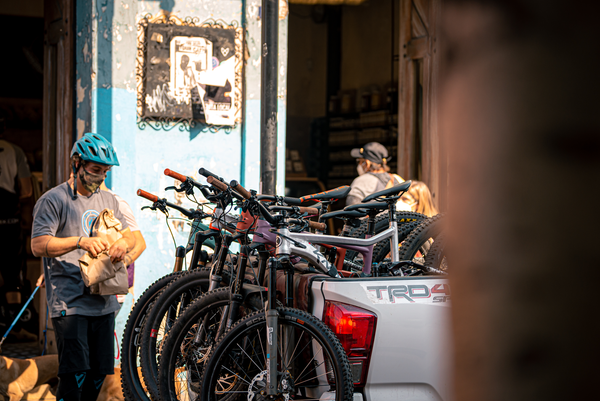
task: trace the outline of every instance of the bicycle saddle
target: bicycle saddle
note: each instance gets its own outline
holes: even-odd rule
[[[388,197],[395,196],[406,191],[410,188],[412,182],[410,180],[403,183],[381,191],[372,194],[364,198],[361,202],[364,203],[369,202],[377,198],[382,197]]]
[[[350,210],[352,211],[344,210],[339,210],[341,211],[337,211],[326,213],[320,216],[319,220],[322,221],[326,220],[330,218],[351,219],[365,217],[366,215],[365,213],[357,210]]]
[[[384,209],[388,209],[389,205],[387,203],[383,202],[373,202],[369,203],[360,203],[348,206],[343,209],[346,211],[354,211],[356,210],[361,211],[365,213],[368,211],[366,210],[375,209],[379,210]]]
[[[337,188],[330,190],[314,194],[304,196],[299,198],[301,202],[314,201],[331,201],[341,199],[346,197],[350,191],[351,187],[349,186],[342,186]]]

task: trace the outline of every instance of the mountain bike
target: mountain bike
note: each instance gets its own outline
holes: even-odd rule
[[[223,288],[205,294],[189,306],[180,316],[167,337],[159,369],[160,390],[162,399],[195,399],[203,382],[201,368],[206,361],[225,320],[224,316],[229,315],[227,321],[229,325],[241,316],[258,308],[255,302],[246,302],[241,308],[232,306],[229,300],[239,295],[238,305],[249,299],[242,291]],[[286,264],[286,305],[290,306],[292,287],[290,279],[293,275],[289,254],[304,256],[323,272],[335,277],[339,277],[337,270],[311,243],[331,243],[352,247],[368,258],[372,254],[373,245],[379,241],[397,236],[397,228],[393,223],[394,217],[392,217],[390,226],[385,232],[367,239],[353,239],[304,233],[294,233],[281,226],[273,235],[277,236],[278,254],[284,243],[288,243],[289,249],[283,252],[285,263],[278,259],[278,265]],[[398,193],[408,188],[409,183],[402,188],[397,188],[387,193],[380,193],[374,197],[387,196],[384,202],[362,205],[363,211],[358,207],[339,213],[334,218],[344,213],[348,216],[364,216],[369,213],[372,224],[376,215],[383,208],[389,208],[391,213],[395,216],[395,200],[393,196],[394,190]],[[221,378],[217,379],[222,387],[218,392],[230,393],[239,391],[238,377],[221,372],[233,382]],[[294,211],[293,207],[273,206],[271,210],[285,215]],[[263,213],[263,217],[271,224],[280,225],[270,215]],[[258,312],[254,317],[265,320],[268,315],[263,312]],[[286,223],[296,223],[295,219],[283,218]],[[231,186],[243,193],[233,181]],[[249,252],[250,248],[243,249],[241,255]],[[245,266],[238,265],[238,274]],[[261,202],[256,202],[258,209],[262,207]],[[271,283],[267,288],[276,291]],[[290,316],[299,316],[295,310]],[[234,280],[233,284],[237,285],[240,280]],[[272,298],[268,304],[274,305]],[[225,313],[225,307],[229,307],[229,311]],[[231,313],[239,314],[232,318]],[[331,217],[323,214],[322,218]],[[260,220],[257,229],[261,227]],[[316,327],[316,333],[321,329]],[[208,368],[204,371],[212,371]],[[247,392],[249,398],[251,393]]]

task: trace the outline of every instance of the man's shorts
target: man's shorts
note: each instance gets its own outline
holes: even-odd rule
[[[74,373],[90,370],[95,373],[109,375],[114,373],[114,335],[115,313],[100,316],[90,316],[74,315],[51,318],[56,336],[59,361],[59,374]]]

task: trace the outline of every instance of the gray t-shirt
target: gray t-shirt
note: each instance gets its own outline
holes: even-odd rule
[[[49,235],[59,238],[89,236],[93,221],[104,208],[113,209],[116,218],[122,223],[123,230],[129,226],[119,209],[118,201],[111,193],[98,190],[88,197],[78,194],[77,199],[72,199],[72,189],[67,183],[63,183],[45,193],[37,202],[34,208],[34,216],[32,232],[32,238]],[[119,310],[119,305],[115,296],[103,296],[90,294],[82,279],[79,267],[78,259],[84,255],[86,251],[79,249],[54,258],[43,258],[44,270],[48,304],[51,318],[67,315],[75,315],[96,316],[105,315]]]

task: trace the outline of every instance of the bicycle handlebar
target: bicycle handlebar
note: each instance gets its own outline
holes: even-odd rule
[[[277,201],[278,199],[282,199],[285,204],[294,206],[299,205],[302,203],[300,199],[299,198],[287,197],[280,198],[274,195],[266,195],[262,194],[257,196],[258,201]]]
[[[147,199],[153,202],[157,202],[159,198],[158,197],[158,196],[152,194],[141,189],[138,189],[137,194],[139,196]]]
[[[298,208],[301,213],[306,213],[310,215],[319,215],[319,211],[317,208],[307,207],[298,207]]]
[[[313,229],[314,229],[325,232],[324,231],[326,230],[327,226],[325,223],[320,223],[312,221],[308,221],[308,226]]]
[[[232,180],[230,183],[230,187],[234,189],[236,191],[246,199],[250,199],[252,194],[239,184],[236,180]]]
[[[156,206],[156,202],[161,202],[165,205],[180,212],[185,216],[190,219],[196,218],[194,210],[189,210],[177,205],[171,203],[163,199],[157,198],[159,197],[141,189],[138,189],[137,194],[139,196],[147,199],[155,203],[153,207],[157,207]]]
[[[182,182],[182,183],[186,181],[189,178],[177,172],[176,172],[169,169],[165,169],[164,172],[164,174]]]
[[[210,174],[207,178],[207,182],[213,186],[221,191],[227,191],[228,187],[227,184],[224,183],[214,176]]]
[[[213,178],[218,180],[224,183],[224,180],[213,173],[203,168],[200,168],[198,173],[207,178],[207,182],[209,177],[213,177]]]
[[[266,221],[273,226],[277,226],[277,221],[275,220],[271,214],[264,205],[260,202],[256,202],[257,205],[261,214]]]

